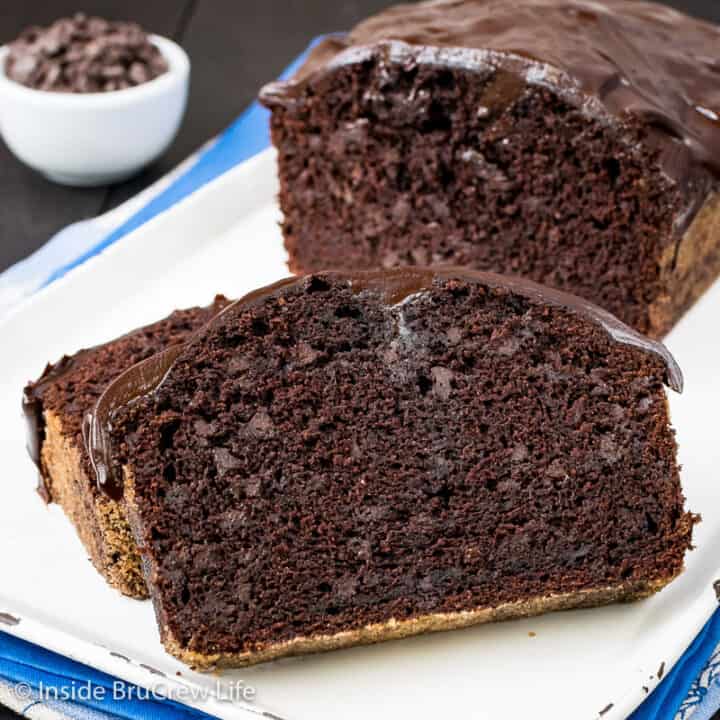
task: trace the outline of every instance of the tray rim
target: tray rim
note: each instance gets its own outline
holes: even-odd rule
[[[173,235],[173,244],[180,242],[192,243],[195,232],[194,216],[201,213],[209,223],[208,236],[220,234],[242,220],[258,206],[254,193],[249,192],[244,196],[232,193],[236,203],[222,205],[223,212],[208,216],[207,210],[214,207],[233,189],[248,187],[255,189],[257,177],[266,180],[265,175],[274,174],[275,150],[270,148],[225,173],[68,273],[63,277],[29,297],[13,308],[0,320],[0,333],[23,319],[26,314],[41,309],[57,297],[61,299],[66,288],[99,269],[111,267],[118,254],[130,254],[154,236]],[[112,649],[91,642],[44,622],[35,610],[19,605],[0,592],[0,612],[6,612],[22,620],[18,625],[0,624],[0,630],[51,650],[145,688],[156,686],[158,676],[132,659],[125,659],[112,655]],[[258,715],[267,717],[267,713],[260,704],[245,705],[238,702],[229,703],[216,698],[210,693],[200,701],[189,699],[178,702],[228,720]],[[719,605],[712,583],[693,602],[694,632],[687,642],[677,643],[672,653],[666,653],[667,670],[673,667]],[[618,691],[618,702],[602,716],[602,720],[620,720],[635,709],[650,695],[629,682]],[[198,678],[189,673],[181,680],[168,675],[163,679],[174,688],[195,688],[207,692]],[[651,693],[660,682],[649,681]],[[272,164],[272,173],[268,172],[268,164]]]

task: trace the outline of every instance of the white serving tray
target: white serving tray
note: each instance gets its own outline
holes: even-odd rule
[[[635,604],[562,613],[287,660],[214,676],[194,673],[166,654],[159,641],[151,604],[123,598],[96,574],[70,524],[56,505],[46,508],[34,491],[36,472],[26,455],[20,400],[23,383],[38,376],[47,361],[112,338],[184,306],[208,303],[217,291],[234,298],[287,274],[278,223],[274,156],[270,150],[230,172],[26,302],[0,324],[0,468],[0,612],[13,615],[21,622],[0,628],[145,687],[150,687],[224,718],[278,717],[289,720],[395,718],[552,718],[556,720],[591,720],[612,703],[602,720],[625,718],[657,684],[661,665],[667,673],[717,606],[712,582],[720,577],[720,443],[716,435],[720,394],[720,283],[714,287],[667,339],[686,375],[686,393],[671,398],[689,508],[704,515],[683,575],[659,595]],[[216,696],[238,679],[257,691],[251,703],[222,700]]]

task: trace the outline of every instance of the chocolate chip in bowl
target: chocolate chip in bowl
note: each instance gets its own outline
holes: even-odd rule
[[[147,33],[135,22],[111,21],[79,14],[58,20],[47,27],[29,27],[11,43],[0,48],[0,132],[11,151],[24,163],[54,181],[75,186],[105,185],[128,178],[157,158],[174,138],[185,110],[189,85],[190,63],[185,51],[170,39]]]
[[[6,73],[9,78],[29,88],[56,92],[85,93],[107,92],[131,88],[154,79],[169,70],[167,62],[149,36],[136,22],[111,21],[78,13],[72,17],[60,19],[45,28],[34,26],[27,28],[10,45],[5,64]]]

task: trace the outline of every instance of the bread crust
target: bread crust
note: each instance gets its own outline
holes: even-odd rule
[[[237,653],[200,654],[184,648],[164,625],[161,629],[163,644],[168,652],[198,671],[211,671],[217,668],[229,668],[244,667],[285,657],[345,648],[404,638],[425,633],[459,629],[485,623],[531,617],[554,611],[594,607],[619,602],[628,602],[648,597],[660,590],[674,578],[652,581],[639,581],[594,589],[536,597],[521,601],[505,603],[495,607],[480,607],[460,612],[428,614],[401,620],[391,618],[386,622],[367,625],[331,635],[316,635],[308,637],[299,637],[280,643],[266,645],[256,650]]]
[[[125,595],[138,599],[147,599],[148,593],[143,576],[141,560],[126,517],[124,505],[98,492],[83,467],[81,452],[73,438],[64,432],[62,418],[53,411],[47,409],[44,413],[45,425],[45,438],[42,445],[41,456],[47,489],[53,501],[60,505],[75,527],[92,563],[110,585]]]
[[[369,624],[337,633],[302,636],[278,643],[266,643],[251,650],[232,653],[201,653],[191,650],[177,639],[166,623],[157,591],[151,563],[143,563],[145,578],[155,609],[163,645],[170,654],[198,671],[210,672],[216,669],[245,667],[286,657],[334,650],[404,638],[426,633],[453,630],[486,623],[531,617],[554,611],[594,607],[619,602],[630,602],[651,596],[671,582],[682,572],[682,567],[675,575],[654,579],[643,579],[625,582],[620,584],[534,597],[493,606],[482,606],[458,612],[424,614],[408,619],[389,618],[386,622]],[[142,547],[142,536],[135,498],[134,475],[130,467],[123,466],[124,500],[130,524],[139,547]]]
[[[649,306],[650,336],[660,338],[667,334],[684,313],[707,291],[720,274],[720,193],[715,192],[709,197],[683,237],[679,240],[677,245],[670,246],[661,260],[661,282],[664,292]]]

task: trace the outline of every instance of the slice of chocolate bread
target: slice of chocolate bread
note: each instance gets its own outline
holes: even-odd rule
[[[229,307],[184,346],[173,348],[127,371],[101,396],[91,421],[90,449],[102,485],[123,488],[130,521],[142,554],[164,644],[171,653],[197,667],[244,665],[280,657],[561,609],[640,598],[657,591],[681,572],[694,518],[685,511],[663,383],[681,390],[682,374],[667,351],[585,301],[522,280],[463,270],[410,269],[352,274],[328,273],[287,280],[256,292]]]
[[[642,332],[658,337],[664,334],[720,273],[720,199],[717,192],[720,167],[720,29],[665,7],[636,0],[443,0],[395,7],[359,25],[345,39],[330,38],[317,47],[294,80],[267,85],[260,98],[272,111],[272,136],[278,150],[285,243],[296,272],[447,263],[523,275],[593,300]]]
[[[148,597],[136,547],[128,526],[123,505],[111,497],[98,491],[83,438],[83,420],[107,386],[125,370],[169,346],[186,341],[190,335],[229,303],[219,295],[211,306],[175,312],[166,319],[135,331],[111,342],[64,357],[53,365],[48,365],[40,378],[25,388],[23,406],[28,425],[28,449],[41,474],[40,493],[47,502],[57,502],[75,526],[93,564],[109,583],[127,595],[139,598]]]

